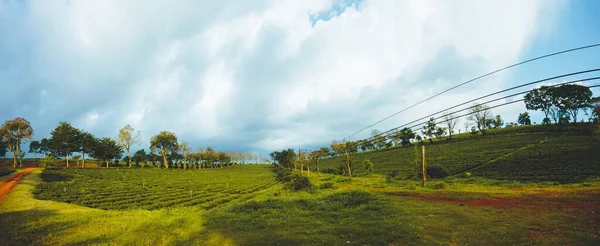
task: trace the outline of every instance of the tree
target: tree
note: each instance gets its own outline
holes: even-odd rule
[[[557,103],[558,108],[563,109],[570,113],[575,123],[577,122],[577,117],[579,110],[586,108],[591,106],[592,100],[592,93],[589,87],[584,86],[576,84],[566,84],[555,88],[555,98],[558,104]]]
[[[79,130],[73,127],[67,122],[60,122],[56,128],[52,130],[51,135],[49,142],[49,146],[52,151],[58,156],[65,156],[66,160],[67,167],[69,167],[69,155],[74,152],[78,151],[78,138]]]
[[[480,104],[476,103],[470,108],[470,111],[471,115],[467,118],[473,122],[479,131],[484,135],[485,135],[487,130],[488,130],[489,124],[489,120],[492,114],[492,113],[488,106],[484,104]]]
[[[163,164],[165,168],[168,168],[167,156],[169,153],[177,150],[177,138],[175,134],[167,131],[163,131],[157,135],[152,137],[150,143],[150,147],[152,151],[158,151],[162,155],[163,159]]]
[[[496,115],[495,120],[494,119],[492,123],[494,127],[495,128],[501,128],[504,123],[504,122],[500,115]]]
[[[382,135],[382,132],[376,129],[371,130],[371,134],[373,137],[374,142],[377,149],[384,148],[386,143],[386,137]]]
[[[329,155],[329,149],[325,147],[321,147],[320,149],[311,153],[311,160],[312,158],[315,162],[315,164],[317,171],[318,176],[320,176],[319,162],[322,157],[325,157]]]
[[[519,114],[518,118],[517,123],[521,125],[531,125],[531,121],[528,112],[524,112],[524,113]]]
[[[131,167],[131,159],[130,150],[132,146],[140,144],[140,131],[135,131],[135,129],[128,124],[119,130],[117,138],[117,142],[127,153],[128,160],[127,161],[129,167]]]
[[[29,145],[29,153],[34,153],[34,156],[35,158],[38,153],[41,153],[41,145],[40,141],[36,140],[32,141],[31,141]]]
[[[106,166],[108,169],[110,160],[117,160],[121,157],[123,150],[122,148],[116,141],[106,137],[101,139],[97,139],[93,149],[92,154],[94,158],[102,160],[106,163]]]
[[[403,146],[407,146],[411,144],[410,140],[414,138],[416,138],[416,134],[409,128],[405,127],[398,133],[400,133],[399,138],[400,138],[400,142],[402,145]]]
[[[4,157],[6,156],[7,148],[6,144],[2,141],[1,140],[1,136],[0,139],[0,157]]]
[[[556,94],[555,87],[544,86],[534,89],[525,95],[524,100],[527,110],[542,110],[545,115],[545,118],[548,118],[548,115],[552,106],[556,104]]]
[[[189,147],[187,142],[181,142],[178,147],[179,147],[179,152],[180,150],[182,157],[183,155],[183,168],[186,169],[187,169],[187,161],[188,157],[191,153],[191,148]]]
[[[19,156],[21,154],[20,145],[32,138],[33,130],[29,122],[23,118],[18,117],[13,120],[9,120],[4,123],[0,129],[0,142],[3,142],[8,149],[11,153],[13,157],[13,165],[16,169],[18,155]]]
[[[146,159],[146,155],[147,155],[144,149],[139,149],[141,150],[136,151],[133,156],[133,159],[137,167],[138,165],[139,167],[139,163],[144,161]]]
[[[592,121],[597,124],[600,124],[600,97],[594,97],[596,98],[592,99]]]
[[[436,135],[437,127],[435,121],[435,120],[432,116],[426,123],[423,127],[422,134],[427,137],[429,138],[430,143],[434,142],[433,141],[433,137]]]
[[[82,167],[86,168],[85,167],[85,154],[88,153],[92,152],[95,147],[95,145],[97,142],[97,140],[91,133],[83,131],[84,130],[79,130],[78,138],[79,148],[80,152],[81,150],[82,158]]]
[[[449,138],[450,139],[452,139],[452,134],[454,133],[454,129],[458,123],[459,121],[459,119],[455,117],[452,113],[445,113],[444,120],[448,128]]]
[[[371,175],[374,171],[374,166],[372,162],[368,159],[364,159],[362,162],[363,168],[367,174]]]

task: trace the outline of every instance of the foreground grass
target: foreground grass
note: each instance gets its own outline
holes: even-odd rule
[[[248,202],[223,206],[210,210],[188,207],[170,208],[151,211],[141,210],[111,211],[95,209],[64,203],[35,199],[32,193],[34,187],[41,182],[39,170],[22,180],[0,205],[0,239],[12,245],[42,244],[47,245],[101,244],[108,245],[138,244],[151,245],[296,245],[300,244],[317,245],[443,245],[460,244],[489,245],[493,244],[598,245],[598,208],[580,209],[545,207],[519,207],[500,209],[489,207],[474,207],[412,199],[402,196],[394,196],[364,191],[381,182],[380,177],[353,178],[349,180],[336,176],[310,177],[317,183],[331,182],[339,188],[318,190],[313,193],[287,193],[278,185],[270,188]],[[415,192],[441,192],[437,190],[414,188]],[[573,194],[580,191],[574,187],[560,187],[560,189],[573,189]],[[382,189],[394,190],[408,189],[390,186]],[[524,190],[536,189],[525,186]]]

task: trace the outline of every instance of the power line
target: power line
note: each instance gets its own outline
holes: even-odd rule
[[[397,112],[378,121],[356,132],[345,138],[349,140],[353,136],[378,124],[405,111],[423,103],[432,99],[447,92],[455,89],[464,85],[480,79],[491,75],[511,68],[517,66],[537,60],[561,54],[595,47],[600,46],[600,43],[589,45],[561,51],[549,54],[536,57],[507,66],[477,77],[447,89],[434,95],[429,97],[414,104]]]
[[[368,142],[372,141],[378,136],[388,136],[392,134],[395,130],[413,123],[417,121],[425,119],[430,116],[427,116],[422,118],[415,120],[396,128],[392,129],[380,134],[368,138],[364,140]],[[587,78],[579,80],[570,81],[550,86],[550,87],[554,87],[566,84],[578,82],[596,80],[600,79],[600,77],[594,77],[590,78]],[[521,99],[493,106],[483,109],[487,110],[500,107],[519,102],[524,101],[524,99]],[[446,116],[470,109],[472,107],[468,107],[433,119],[434,121],[438,120]],[[479,112],[484,110],[480,110],[471,112],[457,116],[453,116],[450,120],[453,120]],[[412,129],[428,122],[429,121],[424,121],[405,128]],[[501,98],[495,99],[481,104],[483,104],[500,100],[507,98],[511,96],[507,96]],[[523,94],[530,92],[530,90],[522,92],[511,95],[512,96]],[[597,85],[584,86],[590,88],[600,87],[600,84],[595,84]],[[443,121],[440,121],[435,124],[443,123]]]
[[[437,114],[442,113],[478,100],[495,95],[508,91],[530,85],[543,82],[554,79],[579,74],[587,73],[596,71],[600,71],[600,67],[599,69],[595,69],[561,75],[545,79],[527,83],[509,88],[473,99],[436,112],[412,121],[391,129],[377,135],[385,135],[389,133],[411,124],[420,120],[428,118]],[[600,77],[591,77],[593,78],[588,78],[569,81],[553,85],[552,87],[565,84],[595,80],[600,78]],[[525,94],[531,90],[526,91],[510,95],[495,99],[481,103],[481,104],[485,104],[503,99],[509,98],[516,95]],[[466,110],[466,108],[455,112],[454,113]],[[438,117],[440,118],[446,116],[446,115]]]

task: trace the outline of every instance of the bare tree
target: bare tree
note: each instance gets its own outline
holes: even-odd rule
[[[452,139],[452,134],[454,130],[459,121],[459,119],[457,118],[451,113],[446,112],[444,118],[446,125],[448,126],[449,138]]]
[[[128,161],[128,166],[131,167],[131,157],[130,150],[133,145],[138,145],[140,142],[140,131],[135,131],[135,129],[128,124],[121,129],[120,129],[117,137],[117,141],[118,145],[122,147],[127,153],[128,158],[127,163]]]
[[[479,131],[484,135],[485,135],[488,129],[491,122],[492,113],[488,105],[475,103],[469,110],[471,114],[468,118],[468,119],[474,123]]]

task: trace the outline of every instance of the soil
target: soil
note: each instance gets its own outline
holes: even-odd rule
[[[13,174],[0,183],[0,203],[4,199],[16,184],[27,174],[37,169],[38,168],[25,168],[24,170],[18,173]]]

